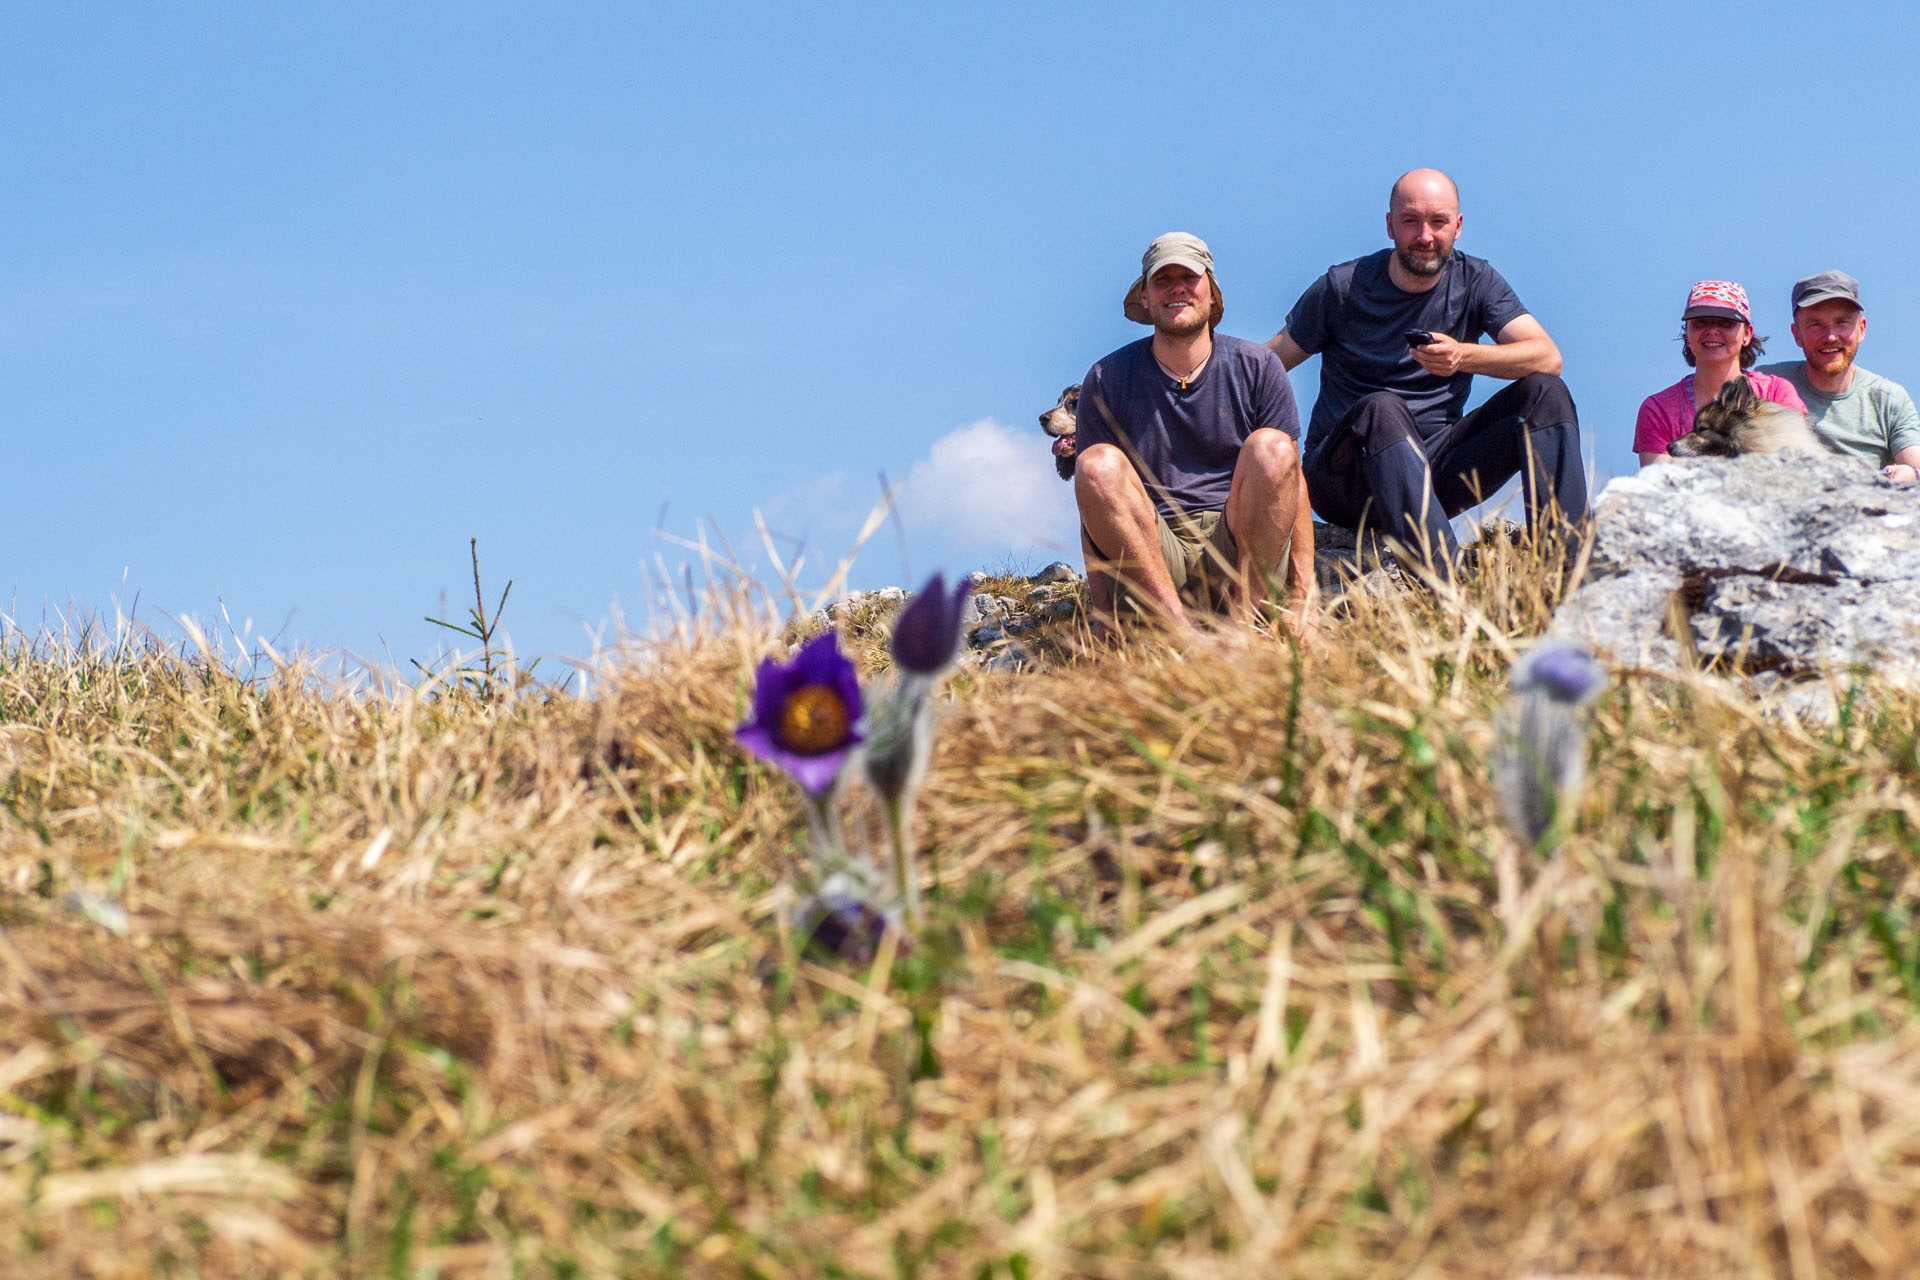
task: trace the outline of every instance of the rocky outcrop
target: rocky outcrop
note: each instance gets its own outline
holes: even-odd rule
[[[1024,598],[978,591],[966,600],[965,632],[968,655],[962,660],[987,670],[1027,670],[1037,665],[1031,642],[1044,631],[1070,626],[1082,615],[1081,575],[1064,561],[1055,561],[1026,579],[1028,587]],[[975,574],[976,582],[989,580],[986,575]]]
[[[1675,460],[1608,483],[1594,504],[1595,540],[1589,574],[1556,616],[1555,631],[1585,638],[1620,662],[1670,670],[1693,665],[1795,678],[1865,665],[1896,686],[1920,690],[1920,486],[1896,484],[1856,457],[1783,453],[1730,459]]]
[[[1372,530],[1363,532],[1316,521],[1314,525],[1316,581],[1328,601],[1352,589],[1368,595],[1385,595],[1404,589],[1411,581],[1387,546],[1386,540]]]

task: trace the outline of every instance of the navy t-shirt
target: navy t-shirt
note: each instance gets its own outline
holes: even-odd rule
[[[1077,448],[1082,451],[1097,443],[1117,444],[1131,454],[1161,515],[1171,517],[1183,511],[1224,510],[1241,444],[1257,428],[1275,428],[1299,439],[1298,410],[1285,369],[1275,354],[1263,345],[1215,333],[1211,358],[1186,389],[1162,370],[1152,354],[1150,337],[1128,344],[1094,364],[1083,380],[1076,422]]]
[[[1287,316],[1285,328],[1292,341],[1309,355],[1321,355],[1320,388],[1310,421],[1308,441],[1316,444],[1363,395],[1391,390],[1409,404],[1423,438],[1461,417],[1473,375],[1461,371],[1448,380],[1425,372],[1413,358],[1403,335],[1414,328],[1442,333],[1469,345],[1497,333],[1526,310],[1503,277],[1485,260],[1457,252],[1450,256],[1432,290],[1412,294],[1394,285],[1388,271],[1392,249],[1387,249],[1332,267],[1306,290]]]

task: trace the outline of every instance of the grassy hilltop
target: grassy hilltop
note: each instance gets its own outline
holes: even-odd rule
[[[1846,691],[1836,725],[1803,727],[1717,682],[1623,670],[1595,707],[1584,803],[1556,850],[1522,851],[1502,824],[1487,765],[1508,670],[1551,611],[1519,551],[1492,556],[1463,602],[1361,601],[1312,652],[1134,649],[1029,675],[957,676],[921,809],[922,869],[940,878],[918,946],[861,968],[797,955],[783,871],[805,831],[789,785],[732,744],[755,662],[777,647],[776,620],[732,610],[594,686],[594,697],[341,694],[287,673],[258,681],[206,656],[12,642],[0,652],[0,1273],[9,1277],[195,1275],[862,1277],[1882,1276],[1920,1269],[1920,705],[1868,681]]]

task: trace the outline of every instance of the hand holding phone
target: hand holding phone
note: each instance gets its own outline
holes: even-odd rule
[[[1432,344],[1435,340],[1434,334],[1428,330],[1420,329],[1412,329],[1405,332],[1404,339],[1409,347],[1418,347]]]

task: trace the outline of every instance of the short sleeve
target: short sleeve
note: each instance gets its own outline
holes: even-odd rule
[[[1520,316],[1527,314],[1527,310],[1505,279],[1496,269],[1488,266],[1477,282],[1474,301],[1481,316],[1483,331],[1496,338],[1505,327]]]
[[[1330,275],[1324,273],[1307,288],[1286,316],[1285,329],[1290,339],[1303,351],[1309,355],[1318,354],[1326,348],[1332,301],[1332,289]]]
[[[1910,394],[1897,384],[1890,387],[1887,408],[1890,420],[1888,430],[1888,449],[1891,456],[1907,448],[1920,446],[1920,415]]]
[[[1096,362],[1088,371],[1082,381],[1076,417],[1076,449],[1083,453],[1093,444],[1114,442],[1112,433],[1109,429],[1109,416],[1111,412],[1110,395],[1107,391],[1102,362]]]
[[[1637,453],[1647,452],[1662,453],[1674,437],[1668,415],[1664,410],[1660,394],[1645,398],[1639,410],[1634,433],[1633,450]]]
[[[1256,359],[1257,375],[1254,428],[1271,428],[1281,430],[1298,442],[1301,432],[1297,403],[1291,387],[1290,379],[1280,358],[1269,349],[1260,347]]]

